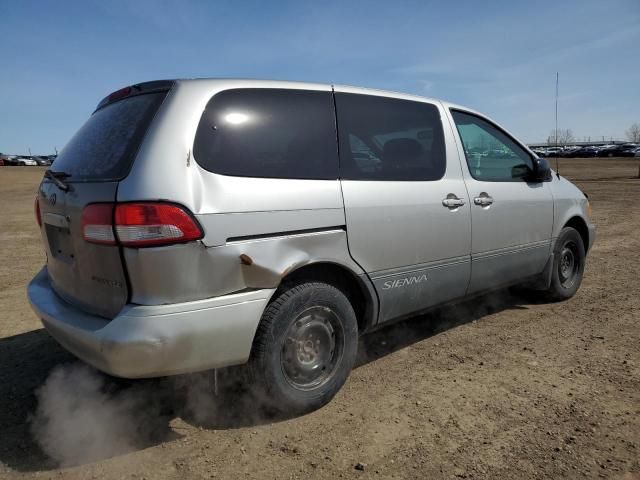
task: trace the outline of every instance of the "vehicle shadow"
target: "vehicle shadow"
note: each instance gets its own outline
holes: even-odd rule
[[[359,344],[358,355],[356,362],[356,368],[367,364],[416,343],[437,335],[448,330],[476,321],[480,321],[486,316],[506,310],[526,309],[528,305],[542,303],[541,299],[524,291],[512,288],[493,292],[435,309],[423,314],[414,316],[381,328],[361,337]]]
[[[20,471],[38,471],[83,464],[160,444],[182,437],[169,425],[176,417],[193,426],[211,429],[229,429],[273,423],[295,418],[294,414],[276,413],[259,394],[244,386],[244,368],[238,368],[152,380],[127,381],[106,376],[85,366],[61,348],[44,330],[40,330],[0,339],[0,462],[12,469]],[[406,347],[467,323],[477,321],[490,314],[510,309],[525,309],[533,300],[508,291],[501,291],[446,307],[387,326],[360,338],[356,369]],[[92,418],[91,430],[79,424],[76,418]],[[113,449],[114,444],[126,445],[126,449]]]

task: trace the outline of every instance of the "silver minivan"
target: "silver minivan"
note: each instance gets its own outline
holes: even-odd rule
[[[334,85],[254,80],[200,79],[146,82],[119,90],[105,98],[60,154],[40,184],[35,211],[48,261],[28,286],[29,301],[51,335],[78,358],[111,375],[129,378],[155,377],[247,364],[251,380],[279,408],[302,411],[323,406],[341,388],[354,364],[359,335],[439,305],[513,284],[525,284],[553,301],[572,297],[581,283],[586,253],[595,240],[588,198],[569,181],[551,171],[548,164],[494,122],[477,112],[441,101],[397,93]]]

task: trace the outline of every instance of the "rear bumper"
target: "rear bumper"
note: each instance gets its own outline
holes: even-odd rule
[[[81,359],[98,369],[112,375],[127,378],[140,378],[161,376],[191,372],[245,363],[248,359],[256,330],[263,311],[274,289],[264,289],[178,304],[152,306],[128,305],[111,321],[84,312],[61,299],[53,290],[45,267],[34,278],[29,285],[27,291],[32,308],[41,319],[46,329],[62,346]]]

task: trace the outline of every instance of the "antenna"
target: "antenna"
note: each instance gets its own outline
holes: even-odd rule
[[[556,162],[556,173],[558,178],[560,178],[559,169],[558,146],[558,140],[559,142],[558,135],[558,92],[559,78],[559,74],[560,73],[556,72],[556,79],[555,102],[555,130]]]

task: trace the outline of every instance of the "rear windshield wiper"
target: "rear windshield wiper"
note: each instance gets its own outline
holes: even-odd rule
[[[63,180],[72,176],[72,175],[65,172],[59,171],[46,170],[44,174],[45,177],[51,179],[56,186],[61,190],[67,192],[71,187]]]

